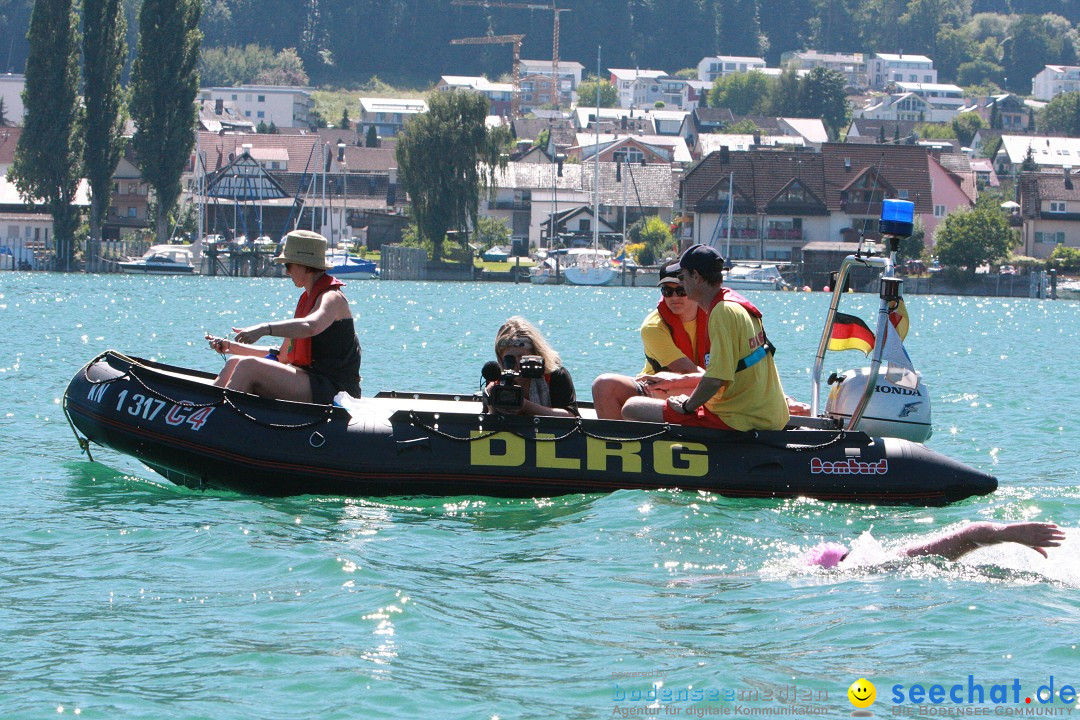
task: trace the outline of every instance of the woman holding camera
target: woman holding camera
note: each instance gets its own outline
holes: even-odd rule
[[[560,356],[549,344],[537,328],[522,317],[512,317],[503,324],[496,335],[495,348],[496,359],[503,373],[513,371],[513,383],[522,390],[520,407],[490,404],[497,412],[532,416],[552,416],[571,417],[579,415],[576,403],[576,393],[570,373],[562,366]],[[485,398],[498,389],[499,381],[489,380],[484,391]],[[537,368],[536,377],[527,368],[542,364],[542,368]],[[524,365],[526,372],[521,372]]]

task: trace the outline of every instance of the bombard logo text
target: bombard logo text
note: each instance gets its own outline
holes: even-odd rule
[[[854,474],[867,475],[886,474],[888,470],[888,463],[887,459],[869,462],[863,462],[853,458],[837,461],[824,461],[818,458],[811,458],[810,468],[811,474]]]

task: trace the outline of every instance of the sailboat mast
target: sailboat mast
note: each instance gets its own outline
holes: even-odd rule
[[[733,217],[733,178],[734,174],[732,171],[729,176],[729,192],[728,211],[725,256],[730,263],[731,257],[730,248]]]
[[[596,104],[595,125],[594,123],[595,136],[594,163],[594,220],[593,242],[594,258],[598,248],[599,230],[599,153],[600,147],[599,134],[600,112],[601,49],[598,45],[597,62]]]

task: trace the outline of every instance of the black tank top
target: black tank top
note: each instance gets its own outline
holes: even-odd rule
[[[312,337],[312,363],[309,370],[328,378],[336,389],[345,391],[356,397],[360,396],[359,380],[361,360],[361,348],[355,332],[353,318],[335,320],[322,332]]]

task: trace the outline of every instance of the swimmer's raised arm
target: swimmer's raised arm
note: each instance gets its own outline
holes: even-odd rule
[[[937,555],[950,560],[955,560],[980,547],[1007,542],[1012,542],[1024,545],[1047,557],[1047,553],[1044,548],[1059,547],[1066,534],[1053,523],[1032,522],[1009,524],[986,522],[976,522],[949,533],[929,540],[908,545],[900,550],[901,554],[908,557],[927,555]]]

